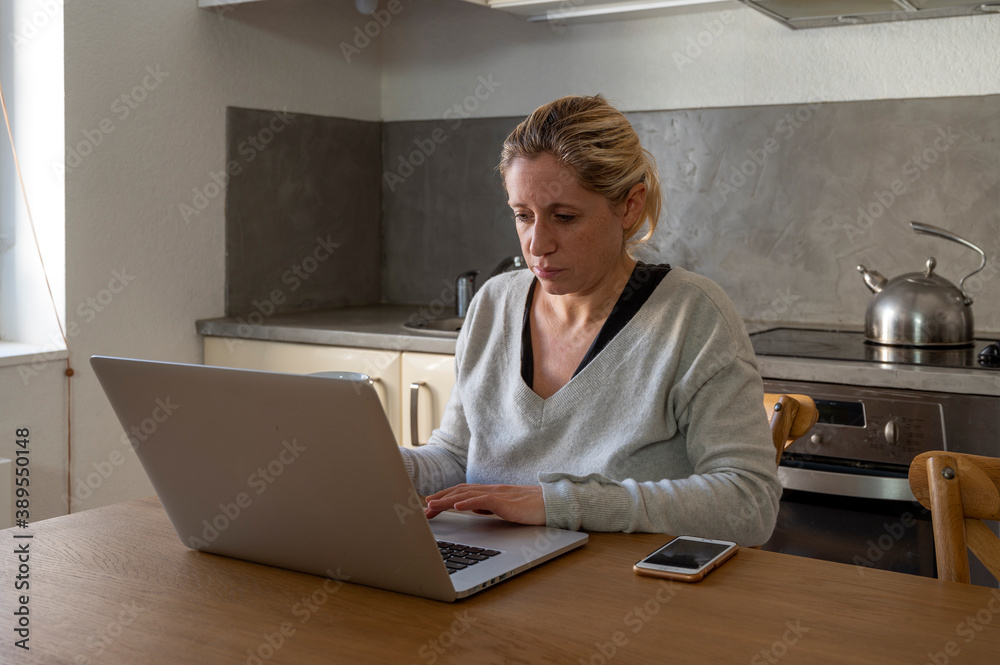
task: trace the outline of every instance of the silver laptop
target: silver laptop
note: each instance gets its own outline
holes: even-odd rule
[[[138,457],[183,544],[197,550],[444,601],[466,597],[587,542],[586,534],[550,528],[517,525],[492,517],[449,512],[426,520],[376,393],[366,375],[311,376],[96,356],[90,362]]]

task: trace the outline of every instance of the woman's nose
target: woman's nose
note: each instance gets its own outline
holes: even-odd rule
[[[534,256],[543,256],[552,252],[555,248],[554,239],[549,225],[546,221],[536,220],[532,227],[532,234],[529,245],[529,251]]]

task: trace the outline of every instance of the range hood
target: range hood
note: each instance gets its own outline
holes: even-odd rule
[[[813,28],[948,17],[993,14],[1000,12],[1000,2],[970,2],[966,0],[739,0],[744,4],[757,10],[793,29]]]
[[[465,0],[465,1],[516,14],[534,22],[545,21],[557,24],[629,19],[636,19],[682,13],[725,10],[739,7],[742,3],[793,29],[839,26],[933,18],[994,14],[1000,12],[1000,0],[990,0],[974,2],[967,0]],[[199,0],[203,2],[231,2],[234,0]]]
[[[515,14],[532,22],[548,22],[554,24],[588,23],[629,19],[639,19],[660,16],[741,8],[738,0],[466,0],[466,1]]]

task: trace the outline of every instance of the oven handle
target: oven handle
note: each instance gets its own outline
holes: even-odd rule
[[[906,478],[900,478],[842,473],[797,468],[785,466],[779,466],[778,475],[783,487],[787,489],[861,498],[906,501],[916,501]]]

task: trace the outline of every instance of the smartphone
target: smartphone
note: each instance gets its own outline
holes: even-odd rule
[[[668,543],[634,565],[635,574],[689,582],[696,582],[701,580],[711,571],[733,556],[738,551],[738,545],[734,542],[687,536],[678,536]]]

